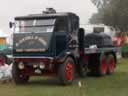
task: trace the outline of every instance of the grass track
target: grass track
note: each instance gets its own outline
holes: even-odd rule
[[[119,64],[117,66],[115,73],[111,76],[106,76],[101,78],[95,77],[88,77],[83,79],[76,80],[73,85],[69,86],[62,86],[58,85],[58,84],[57,80],[50,78],[51,79],[36,78],[32,78],[29,84],[25,85],[16,86],[13,84],[0,84],[0,96],[128,96],[128,59],[121,59],[120,61],[119,59]],[[82,86],[80,89],[78,86],[78,81],[80,80],[82,82]]]

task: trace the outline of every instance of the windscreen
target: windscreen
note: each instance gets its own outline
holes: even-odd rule
[[[31,20],[16,20],[15,25],[15,31],[16,33],[21,32],[53,32],[55,23],[56,20],[54,19],[33,19],[35,20],[29,19]]]

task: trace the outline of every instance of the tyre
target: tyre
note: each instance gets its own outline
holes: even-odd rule
[[[114,73],[115,65],[116,63],[113,55],[108,55],[107,60],[107,74],[110,75]]]
[[[4,54],[0,54],[0,63],[4,62],[3,63],[3,65],[6,64],[10,65],[13,61],[14,60],[12,60],[5,55]],[[2,59],[2,62],[1,61]],[[0,64],[0,65],[1,65],[2,64]]]
[[[106,55],[102,54],[101,54],[98,59],[97,62],[98,63],[96,67],[96,74],[99,76],[103,76],[107,74],[107,59]]]
[[[24,84],[28,82],[29,78],[29,76],[25,76],[23,73],[22,75],[20,70],[19,70],[17,65],[19,64],[14,63],[12,67],[12,76],[14,80],[15,83],[18,84]]]
[[[13,63],[13,59],[7,58],[6,63],[9,65]]]
[[[75,64],[74,66],[74,60],[70,57],[68,57],[63,64],[60,65],[58,69],[58,76],[60,81],[62,85],[65,85],[72,84],[75,76],[75,66],[74,68]]]
[[[84,58],[79,60],[79,65],[77,66],[79,66],[78,70],[80,77],[86,77],[87,75],[87,64],[84,62]]]

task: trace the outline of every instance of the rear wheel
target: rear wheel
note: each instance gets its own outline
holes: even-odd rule
[[[68,57],[64,63],[65,64],[61,64],[58,69],[58,74],[61,84],[65,85],[70,84],[73,82],[75,75],[75,71],[74,62],[72,58],[70,57]]]
[[[24,74],[21,74],[21,72],[18,67],[17,65],[19,64],[14,63],[12,67],[12,75],[15,83],[18,84],[24,84],[28,82],[29,78],[29,76],[25,76]]]
[[[115,60],[113,55],[108,55],[107,62],[107,74],[109,74],[110,75],[114,73],[115,64]]]
[[[98,65],[96,67],[96,72],[98,76],[102,76],[106,75],[107,71],[107,59],[106,55],[102,54],[101,54],[98,59]]]

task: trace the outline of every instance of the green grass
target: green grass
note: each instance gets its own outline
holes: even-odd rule
[[[47,79],[39,78],[32,78],[29,84],[25,85],[16,86],[15,84],[0,84],[0,96],[128,96],[128,60],[126,59],[121,59],[123,60],[119,60],[119,64],[118,64],[115,72],[113,75],[109,76],[102,77],[100,78],[92,76],[83,79],[79,79],[75,81],[73,85],[69,86],[60,86],[56,80],[52,78]],[[78,85],[78,81],[81,81],[82,85],[81,89]]]

